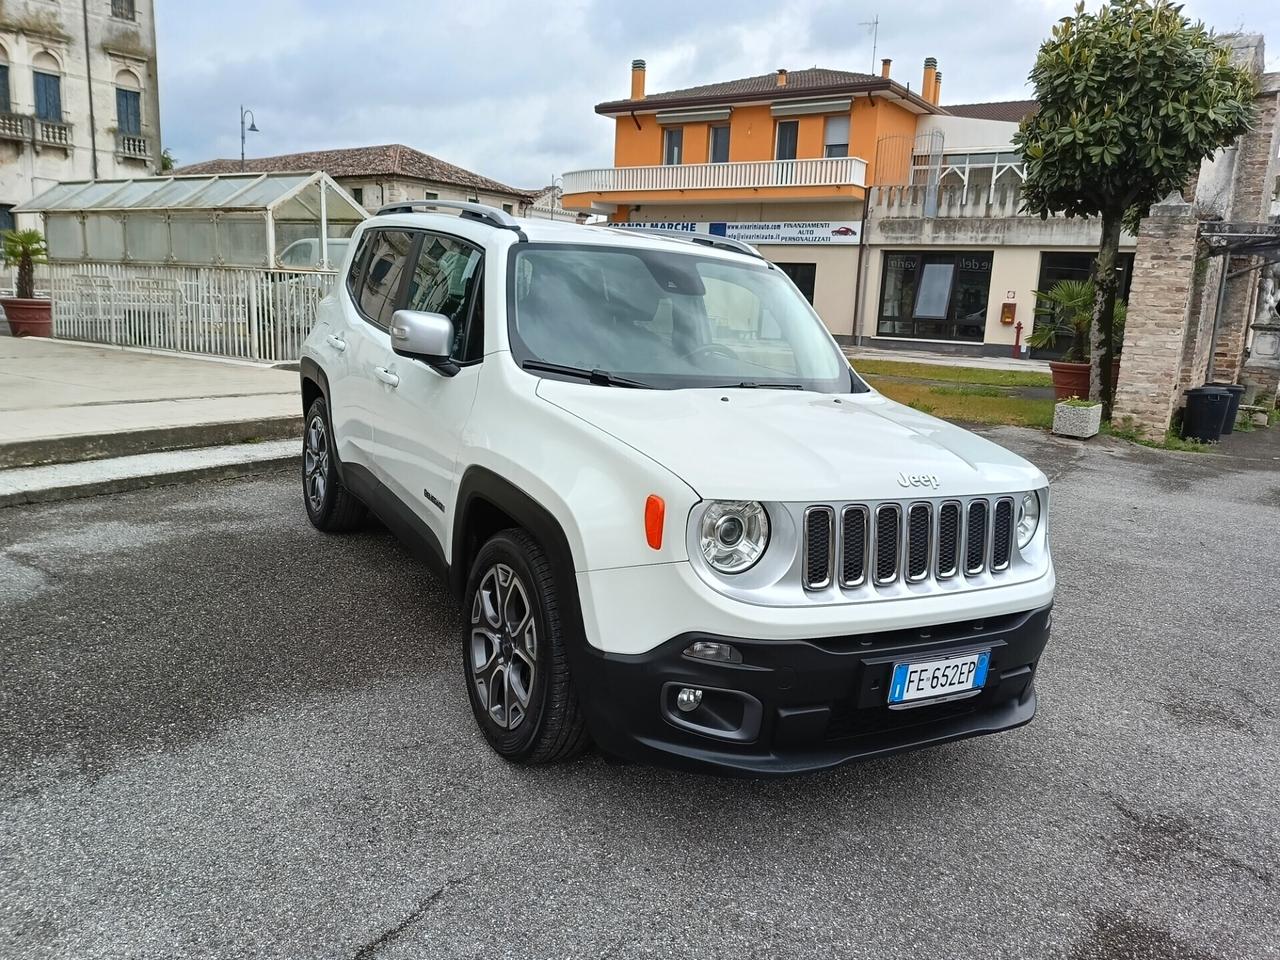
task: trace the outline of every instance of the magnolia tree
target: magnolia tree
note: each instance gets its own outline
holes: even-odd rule
[[[1122,226],[1134,230],[1153,204],[1184,187],[1204,159],[1230,144],[1251,126],[1255,87],[1252,73],[1232,63],[1230,53],[1201,23],[1188,21],[1180,7],[1163,0],[1113,0],[1094,12],[1087,12],[1083,3],[1054,26],[1051,37],[1041,45],[1030,77],[1040,109],[1024,121],[1014,140],[1026,162],[1025,207],[1031,213],[1100,218],[1101,238],[1094,266],[1091,398],[1102,400],[1104,416],[1110,418],[1112,399],[1113,328],[1117,290],[1116,263]]]

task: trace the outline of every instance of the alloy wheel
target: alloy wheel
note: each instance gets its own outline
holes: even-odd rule
[[[309,423],[305,434],[304,449],[304,483],[309,505],[313,513],[319,513],[323,507],[329,473],[329,444],[326,426],[322,417],[314,416]]]
[[[473,679],[481,705],[494,723],[508,731],[516,730],[526,718],[536,675],[537,630],[533,607],[526,587],[510,566],[496,563],[485,572],[476,591],[471,614],[470,654]]]

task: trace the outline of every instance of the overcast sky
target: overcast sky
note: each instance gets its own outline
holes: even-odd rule
[[[612,164],[612,124],[592,112],[595,103],[628,95],[630,60],[646,59],[650,92],[810,66],[869,71],[874,63],[868,21],[879,16],[877,57],[892,57],[894,77],[918,90],[924,56],[936,56],[943,76],[943,104],[1030,96],[1024,83],[1037,47],[1057,18],[1070,12],[1074,0],[896,0],[889,2],[738,0],[565,0],[555,3],[416,0],[223,0],[210,4],[157,0],[163,139],[181,164],[239,155],[239,104],[253,108],[261,133],[249,134],[248,155],[400,142],[517,187],[538,187],[567,170]],[[1280,70],[1280,3],[1275,0],[1190,0],[1185,9],[1222,33],[1246,28],[1269,36],[1268,70]]]

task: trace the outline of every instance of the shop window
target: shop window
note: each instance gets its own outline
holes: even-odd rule
[[[663,165],[678,165],[682,163],[683,138],[683,127],[669,127],[664,129],[663,146]]]
[[[885,252],[877,331],[879,336],[981,342],[984,336],[993,254],[989,252],[907,252]]]
[[[846,115],[827,116],[825,123],[824,134],[824,156],[828,158],[841,158],[848,157],[850,123],[850,117]]]
[[[791,120],[787,121],[778,121],[776,129],[776,137],[775,160],[795,160],[797,155],[798,135],[798,121]]]
[[[816,263],[776,263],[775,265],[787,275],[809,302],[813,305],[816,274]]]
[[[730,126],[726,125],[719,125],[710,127],[709,136],[709,163],[725,163],[729,161]]]

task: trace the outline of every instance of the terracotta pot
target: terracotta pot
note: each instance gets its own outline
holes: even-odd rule
[[[1060,361],[1049,361],[1056,401],[1061,401],[1076,397],[1084,399],[1089,397],[1091,364]],[[1120,368],[1120,362],[1114,362],[1112,370],[1112,388],[1113,396],[1118,383]]]
[[[52,337],[52,301],[43,299],[0,298],[0,305],[3,309],[13,336]]]

